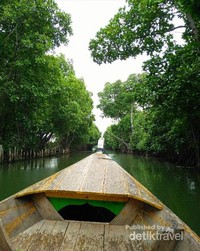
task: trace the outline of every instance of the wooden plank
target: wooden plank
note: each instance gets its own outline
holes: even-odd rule
[[[61,246],[69,223],[66,221],[57,221],[57,222],[54,228],[53,227],[52,236],[49,238],[52,238],[53,247],[53,251],[60,251]],[[45,249],[48,250],[50,249]]]
[[[13,238],[12,242],[16,250],[38,250],[59,251],[67,228],[68,226],[68,222],[66,221],[47,221],[44,220],[39,223],[34,225],[34,226],[20,234],[19,233],[19,237]]]
[[[29,223],[29,220],[37,214],[35,207],[33,207],[25,210],[23,214],[18,214],[8,215],[8,216],[7,220],[6,218],[7,224],[5,224],[5,229],[9,236],[9,237],[13,237],[26,229],[27,229],[29,224],[31,225],[33,225]],[[9,217],[9,215],[10,216],[10,220]]]
[[[43,219],[56,220],[64,220],[49,201],[43,193],[42,194],[38,194],[32,195],[32,198],[35,206]]]
[[[76,222],[71,221],[71,223],[70,221],[67,229],[61,246],[59,251],[73,251],[75,247],[76,243],[79,233],[81,226],[81,222]]]
[[[94,156],[92,155],[87,158],[85,158],[82,162],[78,162],[76,165],[72,166],[67,174],[64,178],[63,180],[56,189],[59,190],[78,191],[80,191],[83,183],[87,175],[88,171],[91,167],[91,164],[93,160]]]
[[[87,175],[86,173],[85,178],[82,183],[80,187],[80,191],[82,192],[86,191],[85,192],[89,191],[92,193],[96,193],[101,194],[103,193],[105,184],[106,168],[105,162],[100,161],[96,161],[96,159],[92,159],[94,160],[91,162],[91,166],[92,167],[88,168]]]
[[[126,204],[119,214],[110,222],[110,224],[121,225],[127,225],[131,224],[136,216],[142,204],[141,202],[133,199],[130,199]]]
[[[54,176],[53,180],[46,189],[47,190],[55,190],[55,187],[59,186],[57,185],[60,184],[65,176],[70,170],[70,168],[66,168],[64,169],[59,172],[58,172],[56,176]]]
[[[108,198],[110,196],[114,197],[133,198],[137,199],[153,206],[159,209],[162,209],[162,203],[145,188],[136,180],[114,161],[107,158],[106,155],[96,153],[59,172],[42,181],[41,181],[17,194],[16,196],[19,197],[29,194],[39,193],[44,192],[47,196],[47,194],[55,197],[58,195],[63,197],[68,194],[72,194],[75,193],[78,197],[79,193],[81,197],[89,195],[104,196]]]
[[[10,238],[25,230],[34,224],[41,220],[41,217],[37,211],[31,199],[30,198],[26,198],[14,199],[14,197],[11,197],[6,200],[1,203],[3,204],[0,204],[0,216],[4,225],[4,227],[7,233]]]
[[[185,232],[184,237],[184,241],[179,241],[177,245],[175,250],[178,251],[189,251],[187,250],[195,251],[199,251],[200,249],[200,237],[197,238],[199,239],[194,239],[189,233]]]
[[[13,251],[14,249],[13,250],[12,245],[9,239],[9,237],[8,237],[3,225],[1,218],[0,220],[0,250],[5,251]]]
[[[56,223],[56,221],[45,220],[44,223],[37,233],[33,233],[34,239],[31,243],[28,250],[31,251],[42,251],[46,250],[50,251],[54,251],[52,235],[53,229],[55,227]],[[31,228],[30,231],[31,233]]]
[[[51,183],[47,189],[46,187],[46,191],[51,191],[52,193],[55,192],[55,194],[59,191],[79,191],[80,189],[80,185],[81,185],[84,178],[85,173],[87,173],[87,169],[91,166],[91,162],[93,158],[92,154],[91,156],[88,157],[59,172],[57,176],[52,181],[52,185]]]
[[[34,225],[30,228],[23,232],[18,235],[18,236],[11,239],[12,243],[15,248],[15,250],[28,250],[29,246],[31,246],[31,243],[34,241],[35,237],[43,225],[44,224],[44,220],[41,220],[41,221]]]
[[[168,239],[167,237],[167,240],[161,237],[161,240],[157,240],[155,241],[153,246],[152,251],[163,250],[161,251],[175,250],[176,247],[180,240],[176,240],[178,239],[172,237],[172,239]],[[178,233],[181,237],[181,231],[183,235],[183,231],[181,230],[177,230],[173,233],[176,235]],[[164,234],[166,233],[161,233]],[[181,250],[183,251],[183,249]]]
[[[126,197],[128,196],[121,196],[117,195],[101,194],[82,192],[83,193],[77,192],[57,192],[55,193],[50,191],[45,193],[46,197],[66,198],[79,199],[97,200],[106,201],[111,201],[126,202],[130,199]]]
[[[144,248],[143,241],[131,240],[130,235],[132,232],[129,228],[125,228],[125,226],[111,225],[105,225],[105,229],[104,246],[104,251],[111,251],[109,250],[116,251],[125,251],[123,250],[132,251],[140,251],[147,250]]]
[[[114,161],[110,160],[102,160],[106,162],[107,168],[105,180],[104,193],[111,194],[128,195],[128,190],[126,178],[124,174],[121,169],[115,167],[118,167],[116,163]]]
[[[98,250],[99,251],[103,250],[104,236],[104,228],[105,224],[93,223],[82,223],[79,233],[74,250],[75,251],[94,251]]]

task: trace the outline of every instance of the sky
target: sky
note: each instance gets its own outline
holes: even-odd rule
[[[73,36],[71,36],[68,45],[59,47],[56,51],[58,53],[63,53],[67,59],[71,59],[73,62],[74,69],[78,78],[83,78],[87,88],[87,90],[93,93],[94,108],[93,112],[96,119],[95,123],[102,133],[105,131],[107,127],[111,123],[111,119],[101,117],[102,112],[98,109],[96,107],[99,102],[97,93],[102,91],[106,82],[114,82],[119,79],[125,81],[131,73],[142,73],[142,62],[144,61],[144,57],[140,56],[135,59],[129,59],[125,61],[116,61],[111,64],[105,64],[99,65],[93,62],[89,49],[88,49],[90,40],[95,37],[95,35],[99,29],[107,25],[109,21],[117,12],[119,8],[124,6],[126,0],[55,0],[59,8],[71,15],[72,22]]]

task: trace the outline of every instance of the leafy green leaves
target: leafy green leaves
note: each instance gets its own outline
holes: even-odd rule
[[[63,55],[56,57],[51,55],[50,51],[62,44],[67,44],[68,38],[72,33],[71,24],[71,19],[69,15],[59,10],[56,3],[52,0],[42,1],[44,0],[32,1],[25,0],[17,1],[2,1],[0,7],[0,106],[0,143],[5,147],[10,147],[38,149],[44,148],[52,137],[59,142],[63,143],[63,147],[69,147],[72,142],[77,140],[82,140],[89,132],[93,122],[92,109],[92,101],[89,92],[87,91],[83,80],[77,79],[71,63],[65,60]]]
[[[110,134],[118,133],[113,140],[116,141],[125,130],[119,131],[120,125],[128,114],[128,108],[133,106],[143,108],[139,110],[135,109],[130,121],[132,124],[130,138],[126,137],[126,142],[135,150],[149,151],[160,154],[167,153],[178,158],[185,159],[193,165],[200,166],[200,108],[199,104],[200,97],[199,60],[200,30],[199,5],[198,1],[172,0],[160,0],[156,1],[142,0],[128,0],[126,6],[120,9],[116,15],[111,19],[108,25],[97,32],[96,37],[90,41],[89,47],[94,61],[99,64],[108,62],[108,64],[118,59],[124,60],[145,53],[149,56],[149,60],[144,63],[144,69],[147,73],[145,79],[135,84],[135,79],[130,79],[130,83],[135,87],[126,92],[122,87],[128,85],[128,81],[119,85],[117,93],[114,89],[116,83],[110,84],[106,88],[100,95],[100,107],[106,116],[110,116],[119,120],[119,124],[109,128]],[[175,41],[175,35],[178,30],[182,35],[182,39],[181,43]],[[110,90],[114,91],[116,96],[112,101],[108,94]]]
[[[120,9],[118,12],[105,28],[103,28],[96,34],[96,38],[91,40],[89,46],[93,59],[99,64],[108,62],[108,64],[118,59],[124,60],[130,57],[135,57],[139,54],[147,53],[147,55],[154,55],[159,53],[167,47],[174,44],[173,34],[172,31],[178,28],[175,25],[173,21],[178,14],[176,13],[174,4],[170,1],[147,1],[129,0],[126,7]],[[179,17],[183,16],[179,11]]]

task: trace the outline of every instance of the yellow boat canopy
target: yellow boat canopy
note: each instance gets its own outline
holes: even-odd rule
[[[162,209],[163,207],[162,203],[140,183],[129,174],[120,166],[106,155],[101,153],[94,153],[88,157],[58,172],[47,178],[42,180],[35,184],[23,190],[15,195],[16,198],[39,193],[44,193],[48,197],[72,198],[81,199],[116,201],[126,202],[131,198],[141,201],[158,209]]]

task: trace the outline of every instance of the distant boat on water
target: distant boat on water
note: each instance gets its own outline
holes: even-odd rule
[[[105,139],[102,137],[98,140],[97,151],[103,151],[104,149],[104,143]]]

